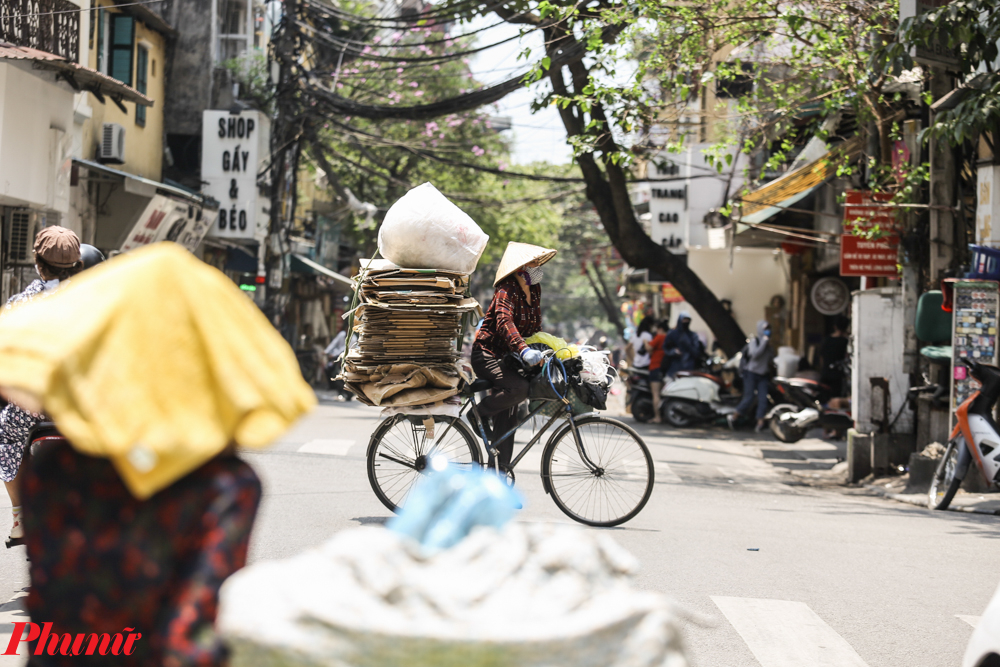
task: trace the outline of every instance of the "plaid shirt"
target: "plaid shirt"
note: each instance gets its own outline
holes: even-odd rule
[[[508,352],[519,354],[528,347],[523,340],[541,331],[541,312],[540,307],[541,285],[530,285],[531,301],[530,305],[523,290],[515,277],[511,276],[499,282],[495,289],[495,293],[476,338],[475,345],[499,357]]]

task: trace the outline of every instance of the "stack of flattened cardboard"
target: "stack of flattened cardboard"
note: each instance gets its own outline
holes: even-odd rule
[[[343,376],[346,384],[366,405],[398,407],[435,404],[457,394],[460,377],[456,363],[459,359],[458,340],[462,333],[463,316],[471,311],[483,316],[479,303],[468,295],[469,275],[445,270],[401,268],[385,260],[372,260],[360,276],[359,292],[360,304],[354,312],[354,329],[358,336],[358,345],[350,349],[346,358]]]

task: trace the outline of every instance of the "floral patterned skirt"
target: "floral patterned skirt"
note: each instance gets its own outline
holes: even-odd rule
[[[0,413],[0,480],[8,483],[16,477],[22,460],[25,444],[25,439],[33,426],[42,420],[42,416],[24,410],[13,404],[7,404]]]

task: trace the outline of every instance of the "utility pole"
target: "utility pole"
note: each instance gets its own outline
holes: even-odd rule
[[[929,240],[929,267],[928,278],[931,285],[937,285],[954,261],[954,249],[956,238],[954,204],[955,206],[955,179],[959,176],[955,164],[954,152],[946,139],[931,138],[930,146],[929,202],[931,206],[930,211]],[[936,101],[954,89],[953,79],[946,69],[940,66],[931,66],[930,91]],[[933,111],[931,111],[931,123],[933,123]]]
[[[298,88],[295,78],[295,62],[298,46],[296,20],[298,13],[298,0],[284,0],[284,10],[276,37],[272,42],[272,53],[278,69],[275,97],[276,104],[271,137],[271,200],[269,230],[266,253],[267,297],[264,312],[277,326],[289,297],[284,278],[288,253],[288,231],[294,218],[298,161],[300,151],[298,130],[293,120],[296,116],[295,110]]]

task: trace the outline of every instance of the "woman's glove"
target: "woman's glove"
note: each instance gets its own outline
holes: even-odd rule
[[[528,366],[534,366],[542,362],[543,356],[541,352],[532,348],[528,348],[521,353],[521,358]]]

